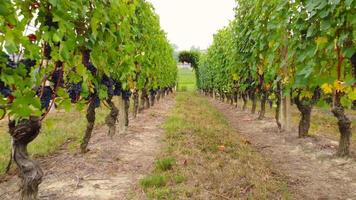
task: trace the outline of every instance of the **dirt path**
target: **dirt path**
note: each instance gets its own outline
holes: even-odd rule
[[[89,145],[90,151],[84,156],[78,154],[74,154],[65,149],[60,150],[57,154],[50,157],[45,158],[40,161],[45,173],[43,182],[40,186],[40,199],[57,200],[99,200],[113,199],[118,200],[125,199],[132,187],[138,184],[138,180],[150,171],[154,162],[155,157],[160,151],[162,143],[163,131],[160,126],[166,118],[168,113],[174,105],[174,99],[172,95],[162,100],[154,107],[139,115],[137,119],[131,119],[131,123],[128,129],[125,133],[117,135],[112,139],[106,136],[107,130],[106,126],[97,128]],[[0,184],[0,199],[4,199],[8,200],[17,199],[16,185],[20,179],[13,177],[10,181]]]
[[[230,105],[210,99],[211,104],[223,113],[234,128],[260,152],[271,161],[272,165],[278,173],[283,174],[288,177],[289,185],[296,199],[334,200],[337,199],[356,199],[356,164],[355,159],[345,159],[337,158],[333,156],[336,152],[337,142],[321,137],[302,139],[297,139],[297,132],[287,133],[279,133],[273,118],[267,118],[261,121],[257,120],[257,115],[253,115],[234,108]]]

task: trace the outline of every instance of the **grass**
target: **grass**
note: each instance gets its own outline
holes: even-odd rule
[[[29,152],[32,156],[39,157],[46,156],[52,154],[58,150],[63,144],[68,143],[68,148],[73,151],[79,148],[80,142],[86,128],[86,124],[85,111],[79,112],[74,109],[72,111],[67,113],[60,111],[56,111],[50,114],[44,121],[42,125],[41,133],[29,146]],[[8,135],[7,121],[0,121],[0,174],[3,174],[9,159],[11,148],[10,149],[11,141],[9,134]],[[109,111],[105,108],[100,108],[97,110],[96,123],[97,125],[101,125],[105,123],[105,118]]]
[[[168,158],[159,159],[161,160],[156,161],[156,169],[160,170],[161,171],[166,171],[171,170],[176,161],[175,162],[175,158],[171,157],[166,157]]]
[[[178,72],[178,83],[179,81],[178,87],[178,91],[183,91],[181,92],[188,91],[195,91],[196,89],[196,80],[195,73],[192,69],[180,68]]]
[[[267,161],[244,141],[239,136],[229,124],[222,114],[209,104],[206,99],[194,93],[188,92],[182,92],[177,95],[177,101],[176,106],[163,126],[166,133],[166,146],[163,150],[163,153],[158,157],[155,168],[151,174],[141,180],[141,186],[145,193],[149,199],[222,199],[226,198],[235,199],[291,199],[285,180],[272,171]]]

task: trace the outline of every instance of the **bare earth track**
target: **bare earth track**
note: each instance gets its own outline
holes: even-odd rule
[[[346,159],[333,157],[336,151],[337,142],[319,136],[311,138],[301,139],[297,138],[297,132],[285,133],[279,133],[273,118],[267,118],[264,120],[257,120],[257,116],[234,108],[231,105],[210,99],[211,104],[224,114],[229,122],[237,131],[240,134],[254,146],[258,152],[262,153],[272,164],[280,174],[284,174],[287,177],[291,191],[296,199],[330,200],[343,199],[356,199],[356,163],[354,158]]]
[[[43,182],[40,186],[40,199],[57,200],[106,200],[113,199],[118,200],[125,199],[133,187],[138,184],[139,179],[152,170],[154,161],[161,148],[163,135],[164,131],[160,127],[166,118],[169,112],[174,105],[174,98],[172,95],[163,99],[152,108],[139,115],[137,119],[132,119],[128,130],[122,134],[118,134],[112,139],[106,135],[107,131],[107,127],[99,127],[95,130],[89,146],[90,151],[83,156],[77,153],[74,155],[64,148],[54,155],[40,160],[41,165],[45,173]],[[15,175],[8,181],[0,184],[0,199],[4,199],[8,200],[18,199],[17,184],[19,180]]]

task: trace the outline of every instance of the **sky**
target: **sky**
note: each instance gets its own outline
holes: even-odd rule
[[[213,35],[220,29],[229,24],[229,21],[234,18],[234,14],[235,0],[147,0],[152,3],[156,12],[160,17],[161,26],[165,32],[167,32],[170,42],[178,46],[178,50],[188,50],[193,46],[198,47],[203,50],[207,48],[213,42]]]

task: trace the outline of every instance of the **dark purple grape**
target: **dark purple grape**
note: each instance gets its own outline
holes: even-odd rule
[[[7,67],[9,67],[13,69],[15,69],[17,66],[18,65],[14,62],[10,60],[7,65]]]
[[[11,89],[8,87],[4,85],[6,84],[2,81],[0,81],[0,93],[5,97],[7,97],[11,95]]]
[[[80,83],[71,83],[70,85],[69,83],[68,92],[70,99],[71,97],[71,102],[74,103],[76,103],[79,99],[82,89],[82,84]]]
[[[155,96],[157,94],[157,90],[151,89],[150,91],[150,95],[153,96]]]
[[[53,91],[51,87],[49,86],[45,86],[44,88],[40,87],[37,91],[37,95],[40,96],[41,108],[43,109],[45,109],[43,108],[48,109],[50,105],[50,101],[52,100]]]
[[[25,69],[27,70],[27,74],[29,74],[31,72],[31,68],[36,65],[36,61],[35,60],[27,59],[23,59],[25,60],[21,60],[19,63],[21,66],[21,64],[24,65]]]
[[[132,93],[129,89],[128,91],[124,91],[122,92],[122,96],[124,100],[129,100],[132,94]]]
[[[62,65],[63,63],[59,61],[57,62],[56,63],[56,71],[53,72],[51,78],[51,80],[50,81],[54,83],[54,86],[55,88],[59,86],[63,86],[64,84],[63,76]]]
[[[96,93],[95,94],[91,94],[89,98],[94,103],[95,107],[96,108],[100,107],[100,99]]]
[[[49,28],[53,27],[54,29],[58,29],[58,22],[53,22],[53,17],[51,15],[47,15],[46,14],[45,19],[44,25],[49,27]]]
[[[44,55],[47,60],[48,60],[52,59],[51,54],[51,50],[52,52],[51,47],[49,44],[46,44],[44,47]]]
[[[115,85],[114,94],[116,96],[120,96],[122,92],[121,83],[120,82],[116,82],[115,80],[114,87]]]
[[[6,63],[6,67],[12,68],[16,68],[16,64],[12,61],[11,60],[10,58],[6,53],[2,52],[0,56],[0,62],[4,64]],[[12,91],[11,91],[10,87],[6,86],[4,82],[0,80],[0,94],[4,96],[4,97],[8,97],[10,96]]]
[[[93,64],[89,63],[86,68],[88,68],[86,69],[90,71],[92,75],[95,75],[97,72],[97,70]]]
[[[96,108],[100,107],[100,100],[98,96],[97,95],[94,99],[95,106]]]
[[[103,84],[107,87],[108,91],[108,96],[110,97],[114,96],[114,83],[113,79],[112,79],[109,77],[105,75],[104,75],[102,79],[102,84]]]

